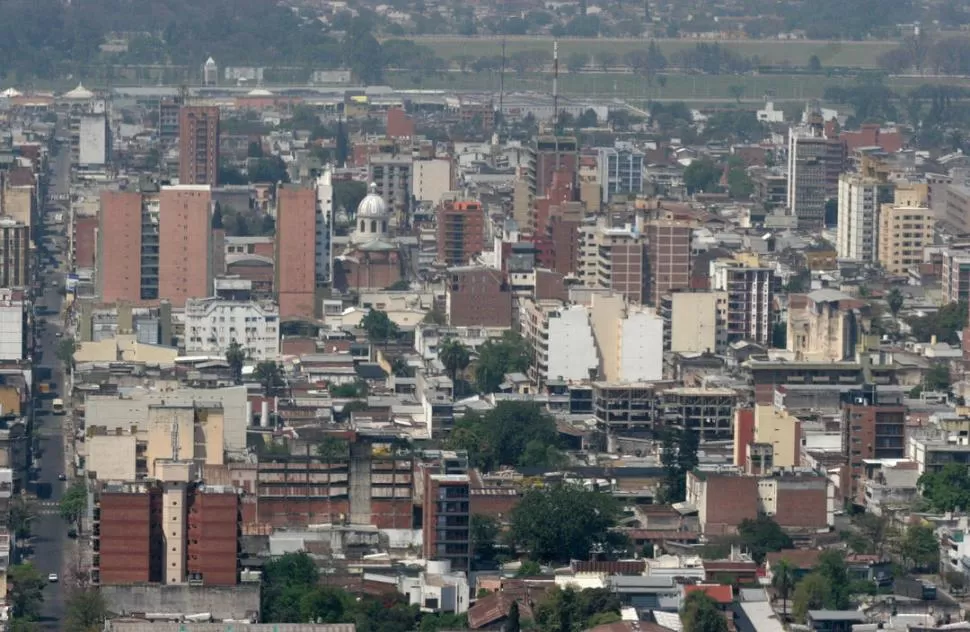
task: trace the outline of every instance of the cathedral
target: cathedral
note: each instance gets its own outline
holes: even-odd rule
[[[376,185],[372,183],[369,187],[369,192],[358,205],[350,245],[335,259],[334,274],[334,287],[342,291],[352,290],[363,291],[384,289],[402,279],[402,259],[399,245],[388,235],[390,216],[386,203],[376,191]]]

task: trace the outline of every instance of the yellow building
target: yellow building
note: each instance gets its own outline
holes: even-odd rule
[[[754,443],[772,447],[772,463],[774,467],[790,468],[800,465],[800,439],[801,421],[785,410],[771,405],[756,405],[755,410]]]
[[[934,212],[927,206],[926,185],[909,184],[899,186],[896,191],[894,203],[882,205],[879,216],[878,260],[887,272],[894,275],[905,274],[907,270],[923,262],[923,248],[933,245],[935,222]]]
[[[96,342],[82,342],[74,355],[75,363],[94,362],[114,362],[118,361],[133,362],[142,362],[152,364],[173,364],[178,356],[178,350],[174,347],[146,344],[138,342],[135,336],[130,334],[121,334]]]

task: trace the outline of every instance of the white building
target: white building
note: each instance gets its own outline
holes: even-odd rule
[[[538,360],[541,372],[543,360],[545,364],[545,380],[581,381],[590,379],[591,371],[598,372],[599,360],[595,341],[586,306],[575,305],[550,313],[548,317],[546,357]]]
[[[0,291],[0,360],[21,360],[24,356],[24,328],[25,308],[23,300],[15,298],[12,290],[3,287]]]
[[[775,110],[773,101],[766,101],[764,109],[757,110],[756,115],[758,120],[767,123],[784,123],[784,110]]]
[[[185,309],[185,350],[187,354],[224,354],[233,341],[240,344],[252,360],[259,361],[276,358],[280,351],[279,309],[275,303],[267,302],[225,300],[218,298],[187,299]]]
[[[873,178],[866,178],[858,174],[845,173],[840,176],[838,194],[837,250],[839,258],[863,261],[873,261],[877,258],[878,235],[878,214],[881,183]]]
[[[322,175],[317,178],[316,183],[317,202],[316,217],[315,262],[315,274],[317,285],[328,284],[332,281],[333,261],[333,229],[334,219],[332,173],[328,167]]]
[[[413,164],[412,193],[417,202],[429,202],[435,205],[439,204],[447,193],[454,189],[454,168],[453,161],[449,158],[437,158],[424,160],[415,160]]]
[[[209,57],[202,66],[202,80],[203,85],[217,85],[219,77],[218,67],[215,61],[212,57]]]
[[[593,295],[588,310],[600,362],[599,369],[599,378],[611,382],[626,382],[663,380],[663,365],[664,321],[653,309],[628,305],[621,294]]]
[[[107,117],[103,112],[94,114],[85,114],[80,117],[79,125],[78,150],[78,166],[102,166],[108,162],[108,146],[109,138]]]
[[[435,612],[462,614],[468,611],[470,594],[466,573],[452,570],[450,561],[427,561],[426,570],[415,577],[401,576],[398,581],[398,590],[407,596],[410,604],[419,606],[424,610]]]

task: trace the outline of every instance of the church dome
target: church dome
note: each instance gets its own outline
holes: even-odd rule
[[[361,201],[357,208],[357,219],[367,218],[384,219],[387,215],[387,209],[386,204],[381,196],[377,194],[377,188],[375,183],[369,184],[369,192]]]

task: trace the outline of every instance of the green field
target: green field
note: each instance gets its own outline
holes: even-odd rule
[[[823,66],[848,66],[864,68],[876,68],[880,54],[898,47],[898,42],[889,40],[860,41],[760,40],[721,40],[719,44],[746,57],[758,56],[765,65],[806,66],[812,55],[817,55]],[[491,37],[425,36],[410,39],[434,50],[439,57],[450,59],[464,55],[478,57],[501,54],[501,38]],[[598,52],[607,51],[621,55],[648,46],[648,39],[605,39],[563,38],[558,41],[563,59],[573,52],[585,52],[595,57]],[[552,49],[553,38],[540,36],[510,36],[507,40],[507,54],[530,49]],[[693,47],[702,40],[674,39],[657,39],[662,51],[669,58],[678,51]]]
[[[769,92],[776,101],[800,101],[822,97],[826,88],[834,86],[850,87],[857,82],[853,77],[829,77],[822,75],[691,75],[673,74],[665,75],[666,85],[662,88],[655,82],[651,86],[642,78],[632,74],[596,73],[567,73],[560,76],[560,92],[567,97],[620,98],[634,100],[679,100],[701,102],[712,100],[735,100],[729,88],[735,85],[744,87],[742,101],[761,101]],[[393,87],[401,89],[435,89],[459,91],[478,91],[499,93],[500,81],[498,73],[470,73],[450,72],[443,75],[418,77],[411,72],[387,73],[386,79]],[[551,93],[552,77],[547,72],[520,75],[508,70],[505,77],[505,92],[526,91]],[[951,77],[892,77],[887,80],[887,86],[904,91],[923,84],[944,82],[948,85],[970,87],[970,79]]]

